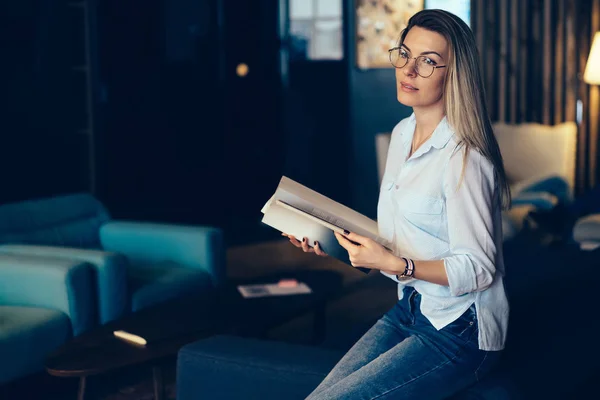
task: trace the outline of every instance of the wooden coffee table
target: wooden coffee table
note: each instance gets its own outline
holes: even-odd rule
[[[327,301],[341,289],[341,276],[335,272],[325,271],[298,271],[251,280],[232,282],[222,289],[174,300],[140,311],[76,337],[47,357],[45,366],[48,373],[58,377],[79,377],[78,399],[84,399],[87,377],[142,363],[153,363],[153,376],[155,399],[159,400],[164,397],[161,371],[158,361],[165,357],[175,355],[185,344],[217,334],[232,334],[244,336],[261,337],[269,330],[308,312],[315,312],[315,334],[317,338],[323,334],[325,323],[325,308]],[[309,294],[244,299],[237,290],[237,284],[276,282],[285,278],[293,278],[306,283],[313,291]],[[147,338],[148,342],[145,346],[137,346],[115,338],[113,332],[117,330],[124,330]]]

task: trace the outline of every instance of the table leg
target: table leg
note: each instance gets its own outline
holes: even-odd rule
[[[162,372],[161,367],[157,365],[153,366],[153,373],[154,395],[154,399],[157,400],[163,400],[164,398],[164,390]]]
[[[86,384],[86,378],[85,376],[81,376],[79,381],[78,394],[77,399],[80,400],[84,400]]]

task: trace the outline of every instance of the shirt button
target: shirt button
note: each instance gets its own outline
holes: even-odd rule
[[[395,185],[395,188],[398,189],[399,189],[399,185]]]

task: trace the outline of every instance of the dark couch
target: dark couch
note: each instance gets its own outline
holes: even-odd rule
[[[511,307],[510,326],[506,349],[496,370],[477,384],[454,397],[454,399],[519,399],[523,398],[564,399],[598,371],[597,362],[600,351],[595,343],[596,333],[592,327],[598,302],[595,289],[600,275],[600,251],[582,252],[575,246],[562,246],[546,247],[518,238],[504,245],[507,270],[506,285]],[[332,349],[335,345],[316,347],[229,336],[217,336],[185,346],[179,353],[177,371],[177,396],[178,400],[205,399],[302,399],[312,391],[341,356],[345,348]],[[365,321],[364,330],[375,321]]]

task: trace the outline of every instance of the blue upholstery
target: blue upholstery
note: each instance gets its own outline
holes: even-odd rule
[[[540,201],[542,206],[547,206],[552,203],[554,203],[552,206],[556,205],[557,203],[568,204],[572,202],[571,190],[568,183],[563,177],[557,176],[552,176],[535,181],[525,186],[519,188],[516,193],[513,193],[513,198],[520,204],[535,204]],[[531,199],[531,203],[527,203],[527,199]]]
[[[179,264],[168,261],[160,263],[154,263],[146,265],[139,263],[135,263],[128,269],[129,281],[129,288],[131,295],[131,308],[134,312],[155,304],[186,294],[191,294],[198,291],[205,290],[209,290],[212,286],[211,277],[205,270],[182,267]]]
[[[23,245],[0,245],[0,254],[23,255],[42,257],[53,259],[74,260],[86,262],[95,268],[95,278],[93,283],[95,287],[97,298],[97,313],[99,321],[102,324],[118,318],[126,312],[128,306],[127,291],[127,259],[120,254],[98,250],[90,250],[62,247]]]
[[[110,222],[103,225],[100,231],[100,237],[103,248],[107,250],[126,254],[132,264],[138,263],[144,265],[169,261],[190,268],[204,271],[209,274],[214,286],[218,286],[224,279],[225,270],[223,267],[224,261],[223,240],[220,230],[209,227],[202,227],[160,224],[127,222]]]
[[[43,361],[47,353],[61,345],[72,336],[85,332],[94,324],[94,293],[90,290],[93,280],[91,266],[83,262],[72,260],[46,260],[33,256],[15,256],[0,253],[0,384],[43,369]]]
[[[304,399],[322,380],[339,359],[343,353],[311,347],[250,339],[244,339],[231,336],[216,336],[183,347],[178,354],[177,369],[177,400],[213,399],[254,399],[258,400],[279,399]]]
[[[71,331],[69,319],[64,313],[51,309],[30,307],[0,306],[0,364],[0,384],[43,370],[44,357],[53,350],[66,342],[71,336]]]
[[[97,321],[102,324],[121,317],[127,311],[138,310],[161,301],[220,284],[225,277],[225,261],[222,232],[217,228],[117,221],[111,220],[109,214],[101,203],[90,194],[74,194],[51,198],[28,201],[0,206],[0,254],[33,256],[49,260],[77,260],[86,262],[94,267],[95,274],[94,291],[97,296]]]
[[[100,226],[109,219],[109,214],[100,202],[88,194],[75,194],[45,199],[33,200],[10,204],[0,205],[0,243],[15,243],[100,249],[99,230]]]
[[[539,192],[527,191],[520,193],[512,199],[512,206],[525,205],[532,205],[538,210],[551,210],[559,204],[559,198],[547,192]]]
[[[93,280],[91,268],[87,263],[75,260],[47,259],[31,256],[16,256],[0,254],[0,305],[9,306],[19,306],[48,308],[57,310],[65,314],[71,322],[71,328],[75,336],[91,328],[95,322],[95,304],[94,293],[90,290]]]

